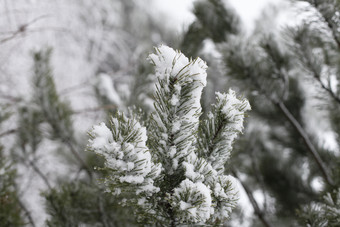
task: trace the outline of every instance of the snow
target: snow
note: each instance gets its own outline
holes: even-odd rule
[[[178,132],[181,128],[181,121],[179,120],[174,122],[173,121],[172,131],[170,132],[174,133]]]
[[[227,94],[218,92],[216,92],[217,99],[221,101],[215,105],[220,106],[224,105],[223,106],[222,111],[230,121],[237,121],[239,126],[237,128],[243,129],[242,128],[243,118],[239,116],[245,115],[244,114],[244,112],[250,110],[251,108],[249,103],[248,100],[244,99],[242,100],[237,98],[236,95],[235,91],[229,89],[229,92]],[[226,103],[223,105],[224,100]]]
[[[156,50],[156,54],[151,54],[149,58],[155,65],[155,72],[159,82],[158,87],[162,89],[158,94],[155,106],[156,112],[152,115],[153,123],[152,133],[158,133],[155,137],[159,146],[158,150],[161,155],[156,157],[155,160],[161,159],[161,163],[154,164],[151,154],[146,144],[148,137],[146,129],[134,117],[128,118],[123,113],[118,113],[119,117],[111,119],[111,130],[103,123],[94,126],[90,134],[89,147],[96,153],[104,157],[105,161],[105,166],[112,170],[112,174],[105,179],[104,183],[108,187],[112,185],[119,189],[112,188],[112,192],[115,196],[123,191],[126,184],[134,187],[137,196],[136,204],[143,207],[150,207],[152,202],[144,195],[151,196],[160,191],[155,183],[155,179],[163,174],[171,175],[175,173],[180,173],[184,170],[185,179],[168,195],[170,203],[179,222],[203,224],[208,220],[228,218],[237,199],[234,179],[230,176],[224,175],[224,165],[230,154],[232,143],[238,134],[243,128],[244,112],[250,109],[249,102],[245,99],[238,99],[235,92],[231,90],[227,93],[216,93],[217,99],[214,109],[226,119],[228,125],[222,130],[223,144],[213,150],[210,157],[206,159],[197,155],[197,139],[196,135],[199,125],[199,118],[201,114],[200,102],[202,90],[206,84],[206,65],[201,59],[189,60],[183,54],[161,44]],[[208,114],[210,120],[214,120],[216,112]],[[185,97],[183,97],[182,91],[185,91]],[[135,139],[130,139],[133,134]]]
[[[178,168],[182,168],[186,177],[174,191],[171,196],[172,206],[182,211],[177,216],[181,222],[190,223],[203,223],[210,218],[214,220],[229,217],[232,209],[236,204],[237,197],[235,182],[231,176],[224,175],[224,165],[229,157],[233,142],[237,136],[242,131],[245,112],[251,109],[249,103],[246,99],[238,99],[235,92],[231,90],[227,93],[216,93],[217,101],[214,108],[220,112],[216,113],[208,113],[208,119],[213,122],[217,114],[221,114],[225,119],[227,123],[220,136],[226,138],[216,146],[207,160],[197,156],[196,144],[197,140],[196,133],[198,129],[201,112],[200,102],[202,91],[207,82],[207,65],[200,59],[190,60],[181,53],[166,46],[162,45],[155,49],[156,53],[149,56],[150,61],[155,65],[155,75],[159,81],[156,99],[156,112],[153,116],[155,128],[153,131],[161,131],[156,138],[160,138],[158,151],[164,155],[165,163],[164,167],[167,174],[172,175]],[[182,91],[186,91],[186,97],[183,97]]]
[[[139,122],[134,119],[129,119],[123,114],[121,114],[121,121],[120,123],[116,117],[111,120],[112,131],[103,123],[93,126],[93,128],[90,132],[91,138],[89,141],[89,148],[99,155],[103,156],[105,160],[105,166],[112,170],[114,174],[106,178],[105,182],[106,186],[113,184],[118,186],[122,183],[137,185],[136,195],[142,192],[151,193],[157,192],[159,189],[153,185],[154,181],[150,178],[156,178],[161,172],[161,165],[155,165],[151,159],[151,155],[146,146],[147,137],[146,132],[146,128],[141,126]],[[139,137],[135,141],[127,142],[125,138],[130,136],[135,135]],[[129,128],[130,132],[123,134],[125,128]],[[119,190],[115,190],[113,194],[116,194],[122,192]],[[152,176],[150,175],[152,171]]]
[[[221,133],[225,140],[220,141],[216,144],[209,157],[209,161],[212,163],[213,168],[223,172],[224,168],[224,163],[229,159],[230,153],[232,149],[232,145],[238,134],[242,132],[245,115],[245,112],[251,109],[249,102],[245,99],[240,99],[236,97],[236,93],[230,89],[228,93],[224,93],[216,92],[216,103],[214,108],[218,112],[213,114],[219,114],[218,111],[221,111],[227,123],[224,127]],[[211,116],[209,120],[212,120]]]
[[[139,175],[140,176],[135,176],[129,175],[127,176],[123,176],[119,178],[120,182],[122,183],[126,182],[127,183],[135,184],[139,184],[143,183],[144,179],[144,177]]]
[[[98,79],[97,84],[98,90],[100,94],[101,95],[105,97],[111,102],[118,107],[122,106],[122,102],[120,97],[116,91],[112,80],[110,76],[104,73],[102,73],[98,75]]]
[[[156,112],[153,118],[161,135],[168,133],[168,127],[173,136],[173,142],[176,147],[176,154],[169,152],[170,148],[173,144],[169,145],[162,142],[162,146],[160,150],[165,156],[170,158],[175,157],[171,162],[170,169],[166,170],[172,174],[179,166],[179,159],[191,152],[193,142],[195,138],[194,136],[199,124],[199,117],[201,113],[201,108],[200,101],[203,89],[206,84],[207,71],[207,66],[205,62],[199,58],[194,60],[190,60],[180,52],[173,49],[165,45],[161,45],[155,49],[155,53],[149,55],[149,59],[155,66],[155,75],[161,82],[155,86],[162,87],[162,96],[168,97],[168,101],[161,100],[165,97],[158,97],[156,101],[156,106],[159,111]],[[168,108],[164,102],[169,102],[172,107],[167,111],[160,111]],[[187,88],[186,97],[180,92]]]
[[[34,1],[34,7],[31,7],[30,2],[20,1],[8,4],[15,6],[12,14],[4,13],[6,30],[14,30],[22,24],[40,15],[48,15],[46,19],[39,20],[37,24],[29,27],[26,33],[16,39],[12,42],[2,46],[4,62],[3,66],[10,75],[4,75],[3,81],[12,80],[12,75],[17,75],[19,82],[13,88],[26,96],[28,83],[26,76],[31,66],[30,55],[32,48],[37,49],[46,46],[54,47],[53,65],[59,89],[70,88],[81,83],[81,81],[89,81],[94,75],[98,65],[112,50],[113,45],[124,49],[126,44],[122,42],[115,32],[111,33],[99,26],[104,14],[108,16],[107,22],[114,22],[112,27],[118,26],[120,20],[117,7],[108,0],[99,4],[95,1],[83,1],[80,8],[77,2],[71,3],[67,1],[54,2]],[[132,171],[135,166],[131,162],[123,159],[127,157],[120,149],[122,144],[113,140],[108,128],[102,123],[92,132],[96,135],[91,146],[99,153],[109,156],[109,151],[115,151],[115,159],[107,160],[107,164],[128,172]],[[114,89],[114,84],[108,74],[98,76],[103,93],[112,103],[120,103],[120,97]],[[88,108],[90,104],[98,104],[87,96],[90,90],[87,83],[82,89],[86,88],[86,96],[73,91],[69,96],[73,107],[80,109]],[[129,59],[130,51],[116,51],[114,56],[123,69],[131,67]],[[76,124],[77,134],[82,134],[94,122],[99,120],[77,117]],[[47,173],[57,172],[63,174],[76,171],[70,171],[65,165],[61,165],[53,159],[50,166],[43,168]],[[44,221],[44,213],[42,205],[38,211],[34,209],[32,214],[40,227]],[[177,0],[176,6],[171,8],[177,12],[182,11],[183,5],[189,6],[187,2]],[[137,145],[127,145],[131,149],[135,150],[138,146],[144,147],[147,135],[142,133],[142,142]],[[88,40],[94,43],[91,55],[92,59],[88,60]],[[80,20],[72,15],[79,14],[84,18],[91,18],[91,20]],[[42,187],[39,182],[35,180],[37,195]],[[150,154],[136,156],[150,161]],[[32,202],[35,206],[40,197],[38,194]],[[152,186],[148,184],[140,187],[151,190]],[[181,86],[175,84],[175,89],[180,93]],[[121,188],[115,188],[115,193],[120,194]],[[161,167],[157,168],[156,176],[160,174]],[[164,133],[164,142],[168,140],[168,135]],[[90,9],[91,15],[87,15],[86,8]],[[163,6],[163,2],[154,1]],[[168,13],[170,7],[164,7]],[[198,90],[195,96],[201,96]],[[151,99],[144,99],[150,104]],[[175,21],[181,20],[179,15]],[[169,20],[171,24],[175,24],[173,20]],[[205,85],[204,81],[197,81]],[[107,11],[115,13],[106,14]],[[95,115],[97,119],[102,116]],[[109,10],[106,6],[112,6]],[[185,153],[190,149],[186,148]],[[191,146],[190,142],[187,147]]]
[[[200,176],[200,174],[195,172],[194,169],[194,165],[190,163],[186,162],[183,162],[183,166],[185,170],[185,176],[189,179],[193,180],[199,178]]]
[[[176,106],[177,105],[179,100],[178,96],[174,94],[171,99],[170,102],[172,106]]]
[[[105,122],[104,124],[103,122],[98,125],[93,126],[93,128],[92,132],[95,137],[92,141],[92,142],[91,146],[95,149],[97,149],[106,145],[113,141],[113,139],[111,131],[106,127]]]
[[[207,221],[210,217],[211,213],[213,213],[213,208],[211,207],[212,199],[210,194],[210,190],[207,186],[200,182],[196,183],[193,182],[188,179],[184,179],[181,183],[178,188],[175,188],[172,199],[176,202],[176,206],[178,206],[180,210],[185,211],[180,217],[180,221],[188,223],[193,221],[196,223],[203,223]]]
[[[169,154],[170,158],[174,158],[174,157],[176,153],[176,146],[171,146],[169,150]]]

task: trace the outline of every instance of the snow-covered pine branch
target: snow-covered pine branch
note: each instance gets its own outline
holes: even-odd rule
[[[150,144],[161,160],[165,160],[164,167],[170,175],[174,174],[185,157],[189,154],[194,151],[194,145],[196,140],[196,136],[199,124],[199,118],[201,114],[201,108],[200,101],[203,88],[206,84],[206,73],[207,65],[199,58],[191,61],[181,53],[174,50],[166,46],[161,46],[156,49],[157,54],[151,54],[149,58],[155,66],[156,76],[158,79],[158,84],[156,85],[155,104],[156,111],[151,117],[151,123]]]
[[[233,143],[237,136],[243,130],[244,112],[250,110],[250,106],[248,100],[244,99],[238,99],[235,92],[231,89],[226,95],[218,92],[216,94],[216,103],[212,107],[212,111],[208,113],[207,119],[203,120],[200,129],[200,155],[208,160],[212,165],[214,169],[222,173],[224,172],[224,164],[229,158]]]
[[[235,205],[237,192],[232,177],[224,174],[224,165],[230,156],[231,146],[237,135],[243,128],[244,112],[250,109],[248,101],[236,98],[235,92],[230,90],[228,94],[217,93],[217,101],[207,119],[200,126],[199,119],[202,113],[200,102],[202,91],[206,83],[206,71],[207,67],[204,61],[199,58],[190,60],[181,53],[166,46],[162,45],[155,49],[156,53],[149,56],[150,61],[155,65],[155,72],[158,79],[155,95],[155,112],[151,115],[146,129],[139,121],[137,116],[127,117],[120,112],[112,119],[110,129],[104,123],[94,126],[90,134],[89,148],[105,159],[105,178],[104,183],[108,191],[114,194],[126,195],[125,201],[130,204],[134,204],[141,215],[141,210],[145,209],[144,215],[152,215],[151,223],[159,223],[165,226],[175,226],[179,224],[203,224],[216,223],[229,217],[231,210]],[[128,197],[126,193],[134,193],[133,197]]]
[[[160,188],[153,185],[155,179],[160,175],[161,169],[161,163],[154,164],[151,159],[151,155],[146,146],[147,137],[146,132],[146,128],[141,126],[137,120],[138,118],[136,115],[129,119],[122,113],[118,112],[116,117],[111,120],[111,125],[110,130],[104,123],[94,126],[90,134],[91,138],[89,142],[90,148],[98,155],[102,156],[105,161],[105,168],[109,173],[104,182],[107,187],[107,190],[117,195],[121,194],[123,192],[129,192],[134,191],[138,196],[139,194],[148,195],[158,192]]]

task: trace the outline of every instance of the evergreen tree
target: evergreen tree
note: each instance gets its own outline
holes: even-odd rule
[[[19,198],[15,184],[16,173],[12,166],[11,162],[4,156],[3,151],[3,147],[0,146],[0,205],[1,203],[0,210],[0,225],[6,227],[13,226],[23,226],[26,222],[23,215],[24,211],[21,206]]]
[[[105,164],[100,170],[105,171],[105,177],[103,181],[107,191],[113,195],[122,196],[121,204],[135,207],[135,211],[141,224],[154,224],[164,226],[175,226],[181,224],[196,224],[219,223],[229,217],[231,210],[235,205],[236,194],[231,176],[224,175],[224,163],[230,158],[231,146],[238,133],[242,131],[243,126],[244,112],[250,109],[248,101],[244,99],[238,99],[232,90],[226,94],[217,93],[217,100],[207,118],[200,125],[201,108],[200,101],[203,88],[206,84],[206,64],[200,59],[190,60],[180,53],[166,46],[161,46],[156,49],[156,54],[151,54],[149,58],[156,68],[155,73],[158,80],[155,95],[155,110],[145,122],[141,121],[140,116],[133,114],[129,116],[119,112],[111,119],[109,129],[104,123],[94,126],[90,133],[89,149],[103,157]]]
[[[336,207],[336,195],[339,184],[338,169],[339,158],[336,152],[339,148],[338,138],[339,112],[339,75],[338,71],[339,49],[338,41],[339,31],[339,5],[338,1],[312,1],[306,5],[307,17],[301,24],[287,28],[280,32],[275,34],[255,28],[255,33],[248,38],[241,32],[236,33],[232,31],[224,33],[223,39],[216,40],[206,33],[199,40],[211,39],[223,59],[225,67],[223,74],[232,79],[231,84],[246,92],[253,109],[245,135],[235,147],[237,151],[231,160],[232,166],[238,166],[238,171],[231,169],[234,175],[238,177],[242,174],[241,182],[253,207],[255,216],[251,225],[278,226],[293,226],[298,224],[297,210],[306,210],[302,208],[313,202],[314,214],[320,210],[318,220],[331,226],[336,225],[336,212],[325,216],[329,209]],[[335,136],[336,149],[331,149],[324,146],[318,128],[312,127],[309,123],[313,118],[317,118],[325,125],[330,124]],[[182,43],[195,43],[194,33],[190,26]],[[224,4],[225,10],[206,8],[206,12],[216,10],[223,11],[226,19],[233,10]],[[221,28],[213,23],[209,25],[209,33],[221,34]],[[215,15],[205,14],[196,15],[197,19],[194,23],[201,21],[200,15],[205,15],[205,21],[213,20]],[[261,193],[263,198],[262,204],[254,198],[254,191]],[[224,27],[225,29],[238,26],[237,20],[229,20],[230,25]],[[318,91],[316,102],[310,89],[315,87]],[[196,45],[190,53],[196,53],[200,51],[202,45]],[[317,189],[312,185],[317,181],[321,181],[321,190]],[[319,108],[310,105],[311,101],[318,104]],[[324,193],[328,199],[321,199]],[[202,1],[205,5],[212,1]],[[300,213],[304,218],[308,216]]]
[[[100,166],[104,163],[93,154],[85,151],[87,141],[86,131],[78,128],[79,122],[84,123],[84,114],[93,115],[88,118],[91,122],[106,109],[109,116],[118,109],[125,110],[127,106],[134,104],[144,107],[150,99],[147,87],[149,82],[146,77],[150,72],[150,67],[144,68],[145,54],[161,39],[171,43],[174,36],[144,8],[142,4],[133,0],[111,1],[90,1],[60,2],[13,3],[15,4],[0,3],[8,18],[12,17],[21,22],[27,22],[11,35],[9,21],[3,23],[0,40],[2,54],[7,52],[7,44],[21,46],[18,57],[25,56],[28,47],[30,52],[32,42],[26,34],[30,33],[31,25],[38,21],[43,28],[36,33],[39,37],[33,37],[34,46],[43,46],[46,40],[43,38],[47,31],[54,31],[47,41],[54,48],[53,62],[51,51],[42,47],[40,51],[33,51],[33,75],[29,83],[31,91],[17,92],[6,82],[7,65],[9,61],[3,61],[1,65],[4,70],[1,74],[0,102],[8,104],[12,114],[10,119],[6,119],[5,126],[1,128],[0,135],[1,142],[4,146],[4,159],[7,171],[8,163],[13,163],[14,167],[18,166],[18,176],[9,171],[11,180],[6,182],[6,190],[12,190],[13,198],[18,195],[17,199],[11,199],[3,208],[9,214],[12,210],[11,206],[16,207],[19,203],[21,210],[16,213],[17,217],[24,215],[23,222],[31,226],[42,225],[42,219],[46,214],[38,209],[45,204],[38,196],[29,193],[37,194],[42,190],[45,201],[48,225],[55,226],[67,225],[130,226],[135,224],[126,209],[118,208],[116,200],[108,196],[96,183],[99,174],[93,172],[93,165]],[[66,59],[60,59],[60,53],[70,56],[80,56],[86,63],[78,69],[78,75],[74,75],[68,66],[55,69],[58,64]],[[15,14],[17,7],[37,15],[50,13],[46,8],[61,8],[51,16],[57,18],[58,28],[49,29],[50,25],[44,16],[33,19],[27,14]],[[121,102],[117,104],[109,99],[105,90],[83,75],[85,68],[90,69],[87,73],[94,77],[98,74],[98,80],[104,79],[105,88],[113,89],[118,88],[116,93]],[[74,91],[80,88],[87,91],[85,103],[98,104],[95,108],[82,108],[78,109],[74,105],[78,98]],[[59,86],[61,74],[67,75],[72,84],[77,80],[82,80],[81,86],[71,86],[67,88]],[[22,76],[19,71],[17,84],[21,85],[24,77],[32,74],[26,71]],[[72,65],[77,65],[82,59],[65,57],[72,60]],[[90,85],[95,84],[98,94],[98,101]],[[64,31],[64,18],[71,18]],[[21,34],[25,35],[25,39],[15,39]],[[7,112],[0,109],[1,118]],[[58,18],[58,12],[67,17]],[[11,57],[16,56],[11,47]],[[62,53],[65,47],[68,53]],[[77,45],[81,46],[80,54]],[[14,66],[15,70],[22,68]]]
[[[31,185],[41,182],[48,217],[45,224],[49,226],[128,226],[147,225],[164,226],[187,225],[234,225],[228,219],[242,223],[242,211],[235,209],[237,197],[232,175],[239,180],[255,212],[248,226],[339,226],[340,161],[339,157],[340,137],[339,15],[340,3],[336,0],[297,0],[292,2],[300,5],[307,12],[305,18],[297,25],[272,33],[267,23],[260,20],[252,35],[245,35],[237,13],[223,0],[200,0],[195,2],[193,12],[196,18],[184,33],[181,44],[176,43],[173,31],[167,31],[161,22],[157,22],[143,10],[142,4],[132,0],[115,2],[108,0],[99,4],[95,1],[78,1],[82,28],[87,31],[72,33],[72,38],[80,43],[97,81],[94,85],[98,108],[88,110],[106,114],[95,117],[110,120],[92,127],[88,147],[92,152],[85,151],[87,140],[73,121],[79,113],[57,88],[51,61],[51,49],[33,53],[32,92],[26,97],[12,97],[1,85],[0,121],[1,125],[0,168],[0,226],[36,226],[33,212],[28,207],[22,193],[28,189],[21,182],[31,170],[37,178]],[[42,154],[62,160],[68,168],[67,177],[58,171],[48,172],[43,169]],[[192,60],[166,46],[159,46],[149,58],[156,70],[152,73],[152,67],[145,63],[146,52],[161,40],[180,48],[186,56],[200,56],[208,62],[210,68],[199,58]],[[228,88],[233,86],[244,93],[253,108],[243,137],[234,144],[236,136],[242,131],[244,112],[250,108],[247,100],[238,97]],[[29,34],[31,23],[29,22],[7,37],[6,32],[0,34],[1,49],[19,34]],[[325,141],[325,130],[333,137]],[[120,20],[111,20],[116,12]],[[213,46],[213,56],[206,51]],[[225,93],[214,92],[221,90],[229,91]],[[100,171],[93,171],[94,165]],[[14,113],[9,115],[7,109]]]
[[[16,170],[13,164],[13,161],[8,158],[5,153],[4,147],[0,143],[0,205],[0,226],[21,226],[27,223],[31,222],[29,214],[26,209],[27,221],[25,218],[25,208],[22,203],[18,194],[17,186],[15,181],[17,178]],[[2,130],[3,123],[10,118],[11,114],[7,109],[7,107],[0,105],[0,125]],[[0,134],[0,137],[5,136],[9,131]]]

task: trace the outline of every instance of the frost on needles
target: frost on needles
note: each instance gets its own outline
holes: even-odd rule
[[[138,114],[130,114],[118,113],[111,120],[110,127],[102,123],[93,127],[90,133],[89,148],[105,160],[104,168],[101,169],[104,175],[104,185],[107,191],[121,199],[123,205],[133,206],[139,221],[143,224],[158,223],[158,225],[173,226],[184,224],[201,224],[218,223],[228,218],[233,208],[236,204],[237,196],[233,177],[224,174],[224,166],[230,155],[233,141],[242,130],[245,111],[250,110],[249,101],[237,98],[235,92],[231,90],[227,93],[216,93],[216,101],[206,119],[200,120],[202,112],[200,102],[202,91],[206,84],[206,63],[199,58],[190,60],[181,53],[161,44],[149,58],[155,67],[155,74],[157,79],[155,97],[155,111],[143,124]]]

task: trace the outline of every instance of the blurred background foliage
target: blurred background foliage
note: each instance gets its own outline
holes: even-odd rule
[[[204,109],[208,109],[216,91],[227,91],[231,86],[250,101],[252,110],[248,117],[246,130],[236,144],[227,172],[238,179],[240,190],[240,205],[225,226],[338,226],[340,222],[340,161],[339,157],[340,131],[340,74],[339,70],[340,50],[340,2],[335,0],[300,0],[283,1],[278,5],[267,5],[251,30],[247,29],[238,13],[227,0],[196,0],[192,6],[192,19],[180,30],[173,27],[166,16],[155,12],[152,1],[121,0],[85,1],[4,1],[0,2],[0,189],[0,226],[132,226],[137,224],[130,208],[121,208],[110,195],[105,193],[98,182],[101,177],[92,167],[102,165],[102,161],[86,150],[87,132],[93,124],[108,120],[117,110],[126,111],[133,106],[143,109],[146,120],[153,109],[154,76],[152,67],[146,59],[153,47],[163,43],[181,50],[184,54],[193,58],[199,56],[208,63],[208,86],[204,91],[202,105]]]

